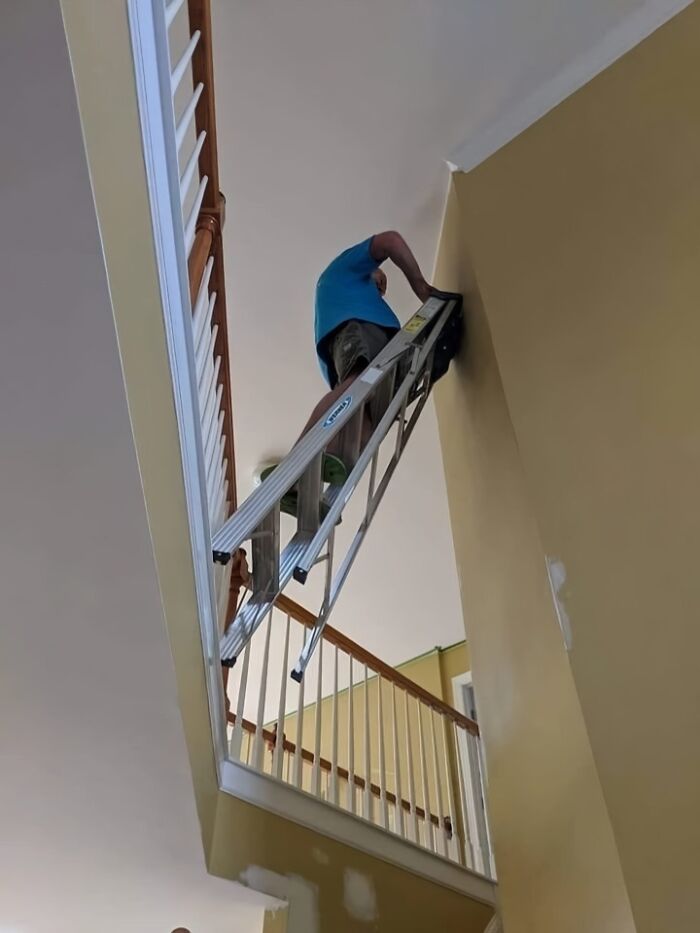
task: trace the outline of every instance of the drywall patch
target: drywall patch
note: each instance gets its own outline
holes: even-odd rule
[[[344,906],[349,915],[357,920],[368,923],[375,921],[378,917],[375,888],[371,879],[352,869],[346,868],[344,875]]]
[[[322,865],[326,866],[330,863],[330,859],[329,855],[318,847],[314,847],[312,850],[312,856],[316,862]]]
[[[281,875],[258,866],[252,865],[242,872],[239,880],[247,886],[257,891],[286,902],[288,906],[287,933],[320,933],[320,925],[318,905],[318,889],[316,885],[297,875]]]
[[[572,651],[573,637],[571,623],[564,601],[564,588],[567,577],[565,565],[558,559],[546,557],[547,571],[555,609],[567,652]]]

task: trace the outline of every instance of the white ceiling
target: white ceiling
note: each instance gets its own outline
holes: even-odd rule
[[[0,214],[12,222],[0,225],[1,312],[0,317],[0,556],[0,930],[8,933],[167,933],[180,924],[197,933],[260,933],[263,907],[251,891],[207,874],[140,481],[132,439],[112,315],[59,6],[39,0],[23,0],[6,10],[0,35],[0,106],[4,129],[0,158]]]
[[[636,0],[385,0],[242,0],[214,0],[215,60],[221,182],[229,208],[225,234],[239,487],[242,498],[250,491],[254,465],[271,455],[285,454],[324,389],[313,350],[313,290],[318,273],[339,250],[379,230],[396,227],[407,237],[428,275],[432,267],[448,178],[445,160],[487,138],[494,126],[505,139],[509,113],[522,122],[523,113],[578,62],[579,83],[588,74],[580,65],[630,15],[649,5]],[[427,410],[389,491],[331,622],[393,664],[463,636],[461,611],[434,411]],[[388,298],[403,319],[417,306],[399,274],[392,272]],[[318,585],[293,593],[310,608],[317,607]]]

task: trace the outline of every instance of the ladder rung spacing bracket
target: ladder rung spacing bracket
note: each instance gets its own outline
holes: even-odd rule
[[[255,532],[251,540],[252,560],[252,593],[267,596],[276,596],[279,590],[279,557],[280,535],[280,506],[277,502],[264,517]]]
[[[291,675],[300,681],[381,500],[428,397],[435,367],[439,379],[456,351],[461,325],[461,296],[441,295],[430,298],[391,340],[349,388],[346,395],[336,401],[213,537],[214,559],[223,563],[247,540],[252,544],[252,585],[250,595],[221,639],[221,663],[232,665],[292,577],[303,583],[314,565],[324,563],[326,575],[324,596],[317,622]],[[335,527],[370,463],[371,467],[365,514],[337,570],[333,570]],[[297,496],[296,532],[280,554],[280,506],[282,497],[294,490]],[[343,487],[323,485],[323,457],[332,441],[333,447],[350,471]],[[393,454],[379,477],[380,447],[392,430],[397,425]],[[366,417],[369,421],[371,435],[361,450]]]
[[[319,526],[320,520],[320,508],[322,489],[322,472],[323,454],[319,453],[312,460],[300,478],[298,485],[298,505],[297,510],[299,531],[305,534],[314,535]]]

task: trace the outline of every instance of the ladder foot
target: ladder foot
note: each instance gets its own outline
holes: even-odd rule
[[[298,683],[301,683],[303,676],[303,672],[296,669],[296,668],[291,671],[291,678]]]
[[[230,552],[225,551],[213,550],[213,558],[214,562],[219,564],[226,565],[230,560],[232,556]]]
[[[221,666],[225,668],[233,668],[236,662],[236,658],[229,658],[223,659],[222,657],[221,662]]]
[[[308,576],[308,572],[300,567],[295,567],[293,574],[295,580],[301,584],[305,584]]]

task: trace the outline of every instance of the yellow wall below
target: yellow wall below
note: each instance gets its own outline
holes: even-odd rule
[[[700,692],[696,658],[700,649],[700,514],[698,490],[700,471],[700,313],[700,5],[695,3],[473,172],[458,177],[444,240],[439,283],[469,292],[471,346],[455,373],[436,391],[454,528],[487,747],[498,864],[508,931],[562,929],[549,914],[558,890],[568,917],[577,904],[583,930],[629,929],[621,876],[592,760],[599,776],[634,917],[640,933],[695,932],[700,914]],[[572,632],[572,651],[565,654],[544,571],[545,554],[563,563],[567,577],[560,596]],[[513,912],[524,900],[529,921]]]

